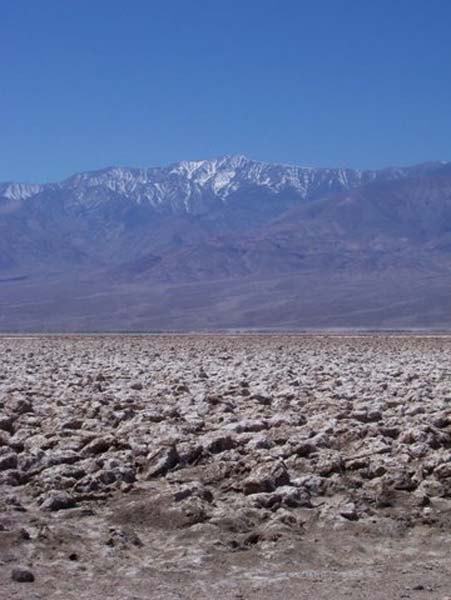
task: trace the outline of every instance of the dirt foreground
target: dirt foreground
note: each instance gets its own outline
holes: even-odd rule
[[[451,599],[451,335],[247,335],[0,336],[0,600],[40,600],[257,599]]]

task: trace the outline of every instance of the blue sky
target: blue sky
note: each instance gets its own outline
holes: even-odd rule
[[[0,0],[0,180],[39,181],[59,180],[77,171],[95,169],[110,165],[153,166],[185,159],[206,158],[224,154],[241,153],[258,160],[318,166],[381,167],[437,159],[451,160],[451,1],[442,0],[246,0],[222,2],[202,0],[127,0]]]

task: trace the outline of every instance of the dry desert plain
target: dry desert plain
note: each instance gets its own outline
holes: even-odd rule
[[[272,334],[49,336],[0,336],[0,600],[60,600],[235,599],[324,599],[451,598],[451,336],[435,334]]]

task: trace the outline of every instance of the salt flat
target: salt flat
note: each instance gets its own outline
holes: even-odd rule
[[[293,335],[196,335],[132,336],[2,336],[0,344],[0,598],[129,599],[211,598],[214,593],[224,598],[445,598],[451,594],[451,335]],[[11,572],[19,567],[34,574],[34,582],[14,582]]]

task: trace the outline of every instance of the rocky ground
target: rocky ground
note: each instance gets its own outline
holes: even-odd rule
[[[451,598],[451,335],[161,335],[147,336],[0,336],[0,599],[129,600],[221,597],[227,599],[298,598]]]

